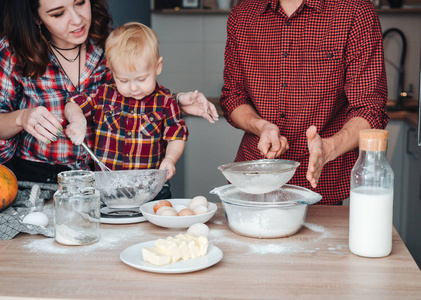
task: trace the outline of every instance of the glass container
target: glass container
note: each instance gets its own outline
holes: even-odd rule
[[[59,189],[54,193],[54,215],[55,239],[58,243],[66,245],[81,245],[90,244],[96,242],[100,239],[100,197],[99,193],[94,187],[95,176],[93,172],[77,170],[75,171],[66,171],[58,174]]]
[[[393,195],[394,173],[386,158],[386,153],[388,132],[384,130],[369,129],[360,131],[359,136],[359,157],[352,170],[351,175],[350,208],[349,239],[349,248],[351,252],[359,256],[370,257],[383,257],[389,255],[392,249],[393,211]]]

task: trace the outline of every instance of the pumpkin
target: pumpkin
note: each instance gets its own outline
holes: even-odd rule
[[[2,165],[0,165],[0,211],[1,211],[7,207],[15,200],[18,190],[18,186],[17,179],[13,172],[9,169],[6,167]]]

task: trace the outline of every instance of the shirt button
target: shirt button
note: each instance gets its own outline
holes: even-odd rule
[[[287,83],[283,83],[282,86],[282,87],[286,88],[284,87],[287,87]]]
[[[150,117],[150,121],[154,121],[154,118],[152,117]]]
[[[290,24],[290,22],[288,20],[286,23],[286,26],[289,26]]]
[[[333,57],[333,53],[329,53],[328,56],[330,58],[332,58]]]
[[[128,153],[124,156],[129,157],[129,153]]]
[[[130,136],[133,134],[130,132],[128,132],[127,135]]]
[[[284,57],[287,57],[289,55],[287,54],[289,53],[285,52],[283,54]]]
[[[130,113],[133,114],[134,114],[134,110],[131,110]]]

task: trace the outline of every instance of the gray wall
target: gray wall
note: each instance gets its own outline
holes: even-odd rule
[[[127,22],[134,21],[142,23],[150,27],[150,9],[151,9],[149,0],[108,0],[109,10],[113,18],[113,27],[115,28]]]

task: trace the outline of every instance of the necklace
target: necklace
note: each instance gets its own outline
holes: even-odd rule
[[[80,89],[80,67],[81,61],[79,58],[78,69],[78,83],[77,88],[70,79],[70,78],[63,67],[59,60],[55,54],[54,51],[51,51],[53,55],[57,61],[60,67],[63,71],[65,74],[69,79],[75,89],[78,93],[80,92],[79,87]],[[81,45],[78,46],[80,47],[79,49],[77,57],[76,56],[75,61],[79,56],[80,58],[81,46]],[[64,58],[67,60],[63,55],[62,54],[63,58]],[[61,53],[57,51],[59,54]]]
[[[69,62],[73,62],[77,60],[80,54],[81,50],[81,44],[74,47],[74,48],[70,48],[64,49],[66,48],[61,48],[57,47],[51,43],[50,44],[57,52],[57,53],[67,61]],[[65,51],[77,49],[76,48],[79,47],[79,50],[77,56],[73,59],[69,59],[64,56],[59,50]]]

